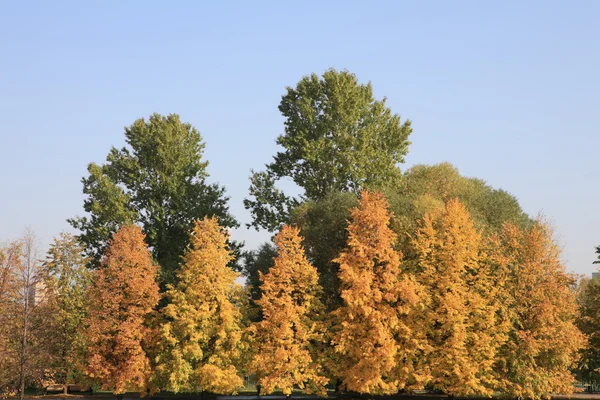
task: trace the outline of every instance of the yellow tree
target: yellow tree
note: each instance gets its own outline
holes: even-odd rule
[[[337,323],[337,332],[334,339],[335,351],[339,354],[338,373],[346,390],[376,394],[394,393],[401,389],[421,386],[426,377],[426,372],[418,368],[418,360],[425,348],[422,336],[414,322],[416,308],[422,303],[422,289],[410,274],[401,274],[400,266],[401,254],[393,248],[397,237],[388,226],[393,213],[388,211],[387,201],[381,193],[362,191],[359,206],[351,211],[352,219],[348,227],[348,244],[335,261],[340,265],[341,296],[343,301],[343,306],[334,312]]]
[[[149,339],[148,320],[159,300],[159,289],[156,281],[158,270],[144,241],[144,235],[139,227],[134,225],[125,225],[115,233],[106,251],[100,268],[93,273],[93,282],[87,293],[89,326],[86,333],[88,342],[88,362],[87,373],[102,384],[103,388],[113,390],[118,396],[129,390],[146,391],[150,374],[150,363],[143,346],[144,342]]]
[[[157,360],[156,377],[156,384],[173,392],[192,391],[207,391],[217,393],[233,393],[244,384],[236,369],[236,363],[240,357],[242,328],[240,306],[237,299],[241,288],[234,282],[238,275],[227,266],[233,256],[227,245],[227,237],[215,217],[196,221],[190,240],[190,246],[183,258],[183,262],[177,273],[177,285],[168,287],[167,296],[169,303],[162,311],[166,321],[162,327],[162,348]]]
[[[450,395],[491,395],[495,384],[493,367],[498,348],[505,339],[502,324],[498,317],[498,305],[494,282],[485,253],[486,245],[465,208],[458,200],[450,200],[438,216],[426,215],[413,240],[413,244],[417,258],[418,279],[429,291],[431,301],[425,313],[425,318],[431,352],[428,359],[431,376],[430,385]]]
[[[585,342],[585,338],[575,325],[578,312],[576,300],[575,277],[566,271],[560,260],[560,250],[552,237],[552,231],[546,224],[539,222],[529,229],[521,229],[512,224],[505,225],[497,243],[502,256],[497,258],[504,261],[499,265],[505,268],[507,277],[505,303],[510,322],[509,339],[502,348],[499,358],[500,387],[510,396],[525,398],[546,398],[555,393],[572,393],[575,379],[571,371],[578,359],[579,353]]]
[[[317,270],[306,259],[298,229],[285,224],[275,238],[278,254],[274,259],[274,265],[267,274],[261,276],[262,283],[261,287],[262,297],[256,301],[262,310],[263,320],[257,323],[250,328],[255,350],[247,371],[258,376],[258,383],[266,394],[280,389],[285,395],[290,395],[296,386],[306,393],[316,393],[325,396],[325,385],[328,381],[323,373],[319,358],[323,337],[321,319],[324,309],[320,299],[321,292]]]

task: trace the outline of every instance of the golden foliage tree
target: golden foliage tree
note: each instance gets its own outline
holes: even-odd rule
[[[196,221],[190,240],[190,247],[183,258],[183,262],[177,273],[177,286],[170,286],[167,292],[169,303],[162,311],[166,322],[162,328],[162,348],[157,361],[156,384],[174,392],[189,391],[208,391],[216,393],[233,393],[244,384],[236,369],[236,362],[240,356],[242,327],[241,322],[241,314],[238,299],[240,288],[234,281],[239,275],[227,266],[233,257],[227,245],[227,237],[218,223],[215,217]]]
[[[159,289],[156,281],[158,270],[144,241],[144,235],[139,227],[134,225],[125,225],[115,233],[106,251],[100,268],[93,273],[93,283],[87,292],[88,300],[89,325],[86,333],[88,342],[88,360],[87,373],[101,383],[103,388],[112,390],[117,394],[121,394],[128,390],[146,391],[151,370],[149,360],[144,349],[144,341],[148,340],[149,331],[147,322],[159,300]]]
[[[413,244],[417,257],[417,269],[420,283],[427,287],[430,295],[430,303],[425,313],[425,319],[431,351],[428,358],[432,386],[450,395],[491,395],[495,384],[493,367],[497,351],[505,339],[502,322],[498,318],[498,305],[494,287],[494,280],[487,262],[485,251],[486,247],[481,235],[474,225],[468,212],[459,200],[450,200],[444,210],[434,216],[430,214],[425,217],[413,240]]]
[[[575,278],[572,274],[567,273],[560,260],[560,250],[552,237],[552,230],[541,221],[528,229],[521,229],[512,224],[505,225],[501,235],[497,239],[497,247],[501,255],[497,258],[502,261],[499,265],[505,268],[507,278],[505,303],[510,322],[509,339],[503,347],[499,357],[500,388],[511,396],[523,398],[546,398],[555,393],[572,393],[575,379],[571,371],[578,359],[578,353],[585,343],[585,338],[575,325],[578,310],[576,301]]]
[[[377,394],[394,393],[401,389],[420,386],[427,377],[427,373],[419,368],[418,360],[425,348],[423,338],[413,322],[416,309],[422,302],[423,294],[421,287],[410,274],[401,274],[400,266],[401,254],[393,248],[396,236],[389,227],[391,216],[386,199],[379,193],[362,191],[359,206],[352,210],[352,220],[348,227],[348,244],[335,261],[340,265],[341,296],[343,301],[343,306],[334,313],[338,323],[338,331],[334,340],[335,350],[339,354],[338,373],[346,389],[357,392]]]
[[[262,283],[261,287],[262,297],[256,302],[262,310],[263,320],[249,328],[254,341],[254,353],[248,369],[250,373],[256,375],[261,389],[267,394],[279,389],[288,396],[296,386],[306,393],[316,393],[325,396],[325,385],[328,381],[320,364],[319,356],[323,340],[322,324],[319,320],[324,310],[320,300],[321,291],[317,269],[306,260],[298,229],[285,224],[275,238],[278,253],[269,272],[261,276]]]

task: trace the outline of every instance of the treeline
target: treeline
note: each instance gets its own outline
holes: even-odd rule
[[[285,119],[285,132],[276,139],[282,149],[264,171],[253,172],[246,206],[253,218],[249,226],[273,232],[273,240],[250,252],[228,238],[227,229],[240,226],[229,212],[224,187],[208,182],[201,133],[175,115],[152,115],[148,120],[140,119],[125,129],[126,147],[109,151],[105,165],[90,164],[83,182],[85,216],[68,221],[81,233],[57,237],[43,261],[32,233],[0,248],[0,386],[6,391],[24,393],[25,387],[88,382],[118,394],[132,389],[144,393],[157,391],[234,393],[242,387],[244,377],[253,377],[263,392],[299,390],[324,395],[327,384],[349,392],[384,394],[429,389],[453,395],[504,395],[533,398],[572,392],[576,374],[594,380],[600,357],[596,333],[599,286],[594,279],[579,286],[574,276],[566,272],[550,228],[543,221],[529,219],[511,194],[491,188],[482,180],[462,177],[452,165],[416,166],[403,173],[398,169],[408,151],[411,124],[373,97],[371,84],[360,84],[352,73],[331,70],[305,77],[282,97],[279,109]],[[277,187],[277,181],[288,179],[298,185],[304,194],[293,198]],[[241,272],[247,278],[245,287],[235,283]]]

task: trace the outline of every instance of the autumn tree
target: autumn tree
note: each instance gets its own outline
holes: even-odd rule
[[[573,392],[575,379],[572,372],[585,341],[584,337],[575,324],[578,312],[574,287],[575,277],[567,272],[560,260],[560,249],[553,239],[551,229],[541,221],[529,228],[520,228],[512,224],[506,224],[500,236],[496,247],[505,258],[499,267],[505,267],[507,276],[506,285],[508,295],[504,301],[510,322],[509,337],[498,356],[498,368],[500,379],[500,387],[507,395],[523,398],[547,398],[552,394]]]
[[[81,231],[79,238],[85,244],[87,253],[98,266],[111,236],[122,224],[137,223],[143,228],[145,239],[161,269],[162,278],[166,282],[172,282],[178,265],[188,243],[188,234],[195,220],[207,216],[216,215],[225,227],[234,227],[238,224],[229,212],[224,187],[208,183],[207,162],[202,159],[205,146],[198,130],[175,114],[165,116],[155,113],[147,120],[140,118],[124,130],[127,146],[121,149],[111,148],[104,165],[91,163],[88,167],[89,176],[83,179],[84,209],[88,215],[68,220],[72,225]]]
[[[476,229],[472,220],[464,205],[457,200],[450,200],[440,213],[426,215],[413,240],[414,252],[418,255],[416,268],[419,282],[427,288],[431,301],[424,313],[429,346],[428,363],[431,376],[429,385],[450,395],[464,396],[469,395],[491,395],[496,384],[493,368],[499,346],[504,342],[502,321],[498,317],[499,306],[495,292],[494,281],[487,263],[483,239],[480,231]]]
[[[387,107],[385,98],[378,100],[373,96],[372,84],[359,84],[357,77],[349,72],[330,69],[321,76],[314,74],[302,78],[295,87],[288,87],[279,105],[279,110],[285,119],[285,132],[277,138],[277,144],[283,147],[283,151],[277,153],[272,163],[266,165],[266,171],[254,172],[251,177],[250,197],[243,202],[253,215],[252,226],[274,232],[284,223],[288,222],[291,211],[304,199],[317,200],[332,191],[349,191],[357,193],[364,187],[396,183],[401,174],[396,165],[403,162],[408,150],[408,137],[412,131],[410,120],[403,121]],[[305,192],[300,198],[291,197],[275,186],[277,182],[287,176]]]
[[[48,310],[44,313],[43,322],[47,335],[45,342],[47,351],[51,354],[52,358],[51,364],[54,381],[63,384],[66,393],[68,383],[75,383],[84,368],[85,338],[83,327],[86,321],[87,313],[85,302],[86,298],[86,291],[90,283],[90,274],[87,268],[88,259],[83,255],[84,249],[82,245],[75,236],[67,233],[61,233],[50,246],[44,268],[44,285],[47,292],[44,307]]]
[[[159,289],[156,281],[158,270],[146,245],[144,235],[140,227],[133,225],[124,225],[114,235],[105,253],[101,267],[93,272],[93,282],[86,294],[88,298],[88,327],[86,333],[88,344],[88,359],[87,372],[89,376],[100,382],[103,388],[112,390],[119,395],[129,390],[146,391],[150,374],[150,363],[144,348],[144,343],[148,338],[149,331],[147,322],[159,300]]]
[[[413,321],[424,297],[423,289],[409,274],[402,274],[400,268],[401,254],[393,248],[396,236],[389,227],[392,214],[388,209],[387,201],[381,193],[362,191],[359,206],[352,210],[350,223],[348,227],[348,244],[335,261],[340,264],[341,297],[344,303],[335,313],[339,326],[334,342],[336,351],[339,355],[338,373],[346,389],[362,393],[379,394],[390,394],[402,389],[421,386],[427,375],[418,362],[425,344]]]
[[[189,391],[193,392],[206,391],[217,393],[233,393],[244,384],[236,369],[236,364],[240,356],[242,328],[240,307],[237,299],[241,289],[234,281],[239,276],[226,265],[234,258],[227,245],[227,236],[215,217],[201,219],[196,222],[190,238],[190,246],[185,254],[180,268],[177,272],[177,285],[170,285],[166,294],[170,303],[162,310],[165,320],[162,330],[162,348],[157,360],[156,375],[156,383],[163,388],[176,392]]]
[[[15,391],[18,377],[16,373],[18,369],[18,353],[17,349],[18,337],[15,333],[14,328],[18,315],[15,311],[18,304],[19,293],[18,286],[18,271],[22,269],[22,260],[21,256],[22,246],[22,241],[15,241],[0,247],[0,395],[6,394]]]
[[[486,235],[492,232],[498,232],[506,221],[513,222],[519,226],[526,226],[533,221],[524,213],[515,197],[503,190],[491,187],[482,180],[461,175],[455,167],[447,162],[435,165],[417,165],[404,172],[401,180],[398,184],[384,188],[383,191],[390,205],[390,209],[394,214],[390,227],[397,235],[398,249],[402,251],[405,262],[412,263],[416,257],[410,240],[418,228],[418,224],[426,214],[443,210],[447,201],[457,198],[463,203],[471,215],[475,224]],[[329,192],[323,198],[316,200],[307,200],[295,207],[290,218],[291,222],[300,229],[308,260],[318,269],[327,309],[332,311],[342,303],[339,294],[338,264],[332,261],[346,245],[347,237],[346,227],[350,216],[350,209],[357,204],[356,194],[349,192]]]
[[[265,275],[261,274],[261,285],[262,297],[256,301],[261,308],[263,319],[250,328],[254,339],[254,355],[248,367],[249,372],[259,377],[257,383],[266,394],[279,390],[289,396],[296,386],[306,393],[316,393],[325,396],[325,385],[329,380],[324,376],[319,355],[323,340],[322,314],[323,308],[320,299],[321,292],[318,281],[318,273],[305,257],[298,229],[285,224],[275,238],[277,253],[273,266]]]

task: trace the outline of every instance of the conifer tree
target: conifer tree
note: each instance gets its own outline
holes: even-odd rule
[[[64,384],[64,393],[67,394],[67,384],[73,383],[77,373],[81,372],[84,365],[85,337],[82,327],[87,317],[87,311],[85,305],[85,292],[90,283],[90,273],[86,266],[90,260],[83,256],[84,248],[74,235],[62,233],[54,241],[50,248],[44,268],[44,285],[46,289],[46,300],[44,305],[47,310],[43,317],[43,324],[48,337],[45,341],[45,347],[51,355],[51,364],[54,382]]]
[[[505,338],[502,331],[502,323],[497,319],[498,306],[484,250],[485,244],[480,233],[475,227],[465,207],[457,200],[450,200],[437,218],[431,215],[426,215],[412,242],[417,256],[417,269],[420,283],[427,287],[432,301],[425,312],[430,349],[428,360],[431,376],[430,385],[450,395],[491,395],[495,384],[493,366],[498,348]]]
[[[255,348],[254,355],[249,365],[249,372],[257,375],[259,384],[264,393],[269,393],[280,389],[285,395],[290,395],[296,386],[306,393],[314,393],[325,395],[325,385],[328,381],[324,374],[318,357],[323,339],[322,325],[319,319],[323,312],[323,306],[320,300],[321,291],[317,270],[306,259],[297,228],[284,225],[275,238],[278,253],[269,272],[261,276],[262,283],[261,287],[262,297],[256,301],[261,308],[264,319],[251,327]]]
[[[584,336],[575,325],[577,313],[576,293],[574,289],[575,277],[566,271],[560,260],[560,250],[552,237],[552,230],[541,221],[530,229],[521,229],[512,224],[505,225],[499,240],[499,250],[504,257],[507,279],[506,283],[507,293],[505,303],[510,322],[509,337],[499,355],[500,388],[510,396],[535,399],[548,397],[552,394],[563,393],[568,394],[573,392],[575,379],[572,372],[585,341]]]
[[[150,371],[150,363],[143,345],[149,338],[148,320],[159,300],[159,290],[157,282],[158,270],[144,241],[144,235],[139,227],[134,225],[124,225],[114,235],[106,252],[100,268],[93,273],[93,283],[87,293],[88,299],[89,326],[87,330],[88,350],[88,375],[101,383],[103,388],[112,390],[119,395],[129,390],[147,390]]]
[[[227,266],[233,256],[227,245],[227,237],[215,217],[205,218],[196,222],[190,240],[190,247],[184,255],[182,264],[177,272],[177,286],[169,286],[167,293],[169,303],[162,311],[166,322],[162,328],[162,350],[157,361],[156,381],[158,385],[175,392],[190,391],[207,391],[217,393],[234,393],[243,383],[236,369],[236,364],[240,356],[242,327],[240,308],[237,299],[240,288],[234,281],[239,275]]]
[[[411,322],[416,308],[422,300],[422,289],[409,274],[401,274],[400,266],[401,254],[393,248],[397,236],[389,228],[391,216],[386,199],[379,193],[362,191],[359,206],[352,210],[352,220],[348,227],[348,246],[335,261],[340,265],[341,296],[344,304],[335,313],[339,326],[334,342],[336,351],[340,356],[338,372],[346,389],[362,393],[383,394],[396,392],[401,389],[420,385],[426,377],[417,367],[417,359],[423,348],[422,337]]]

